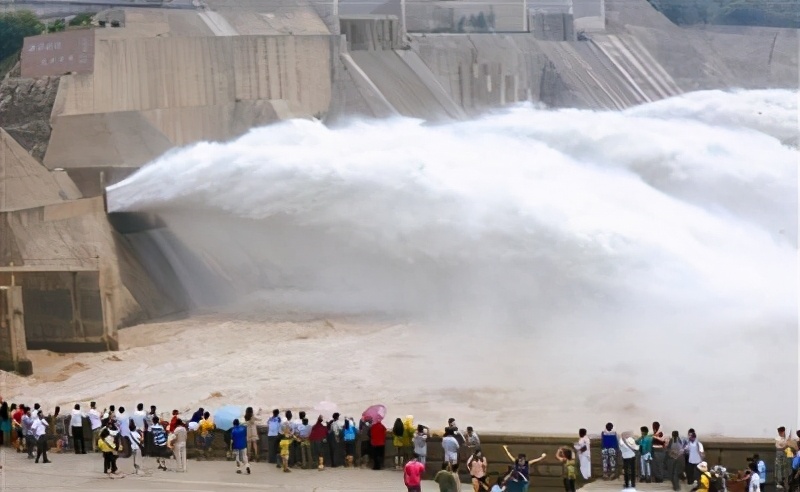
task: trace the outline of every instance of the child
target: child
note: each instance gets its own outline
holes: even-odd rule
[[[603,480],[616,479],[617,475],[616,461],[618,444],[618,438],[617,434],[613,429],[613,424],[609,422],[606,424],[605,429],[601,434],[601,444],[602,448],[601,453],[602,457],[603,475]]]
[[[414,452],[418,457],[418,461],[423,464],[427,463],[426,462],[427,450],[427,440],[428,436],[426,432],[426,428],[421,424],[417,426],[417,431],[413,439],[414,448]]]
[[[565,492],[575,492],[576,490],[575,486],[576,476],[577,478],[575,461],[573,458],[572,450],[565,448],[559,448],[556,453],[556,457],[563,465],[563,480]]]
[[[497,481],[493,486],[490,492],[504,492],[506,489],[505,485],[505,481],[503,477],[498,477]]]
[[[293,440],[291,430],[287,427],[284,431],[283,436],[279,444],[281,461],[282,463],[283,471],[287,473],[292,471],[288,467],[290,447]]]
[[[641,432],[641,437],[635,442],[639,445],[640,455],[640,470],[641,474],[640,478],[640,482],[647,483],[651,483],[651,467],[653,448],[653,436],[649,434],[648,427],[643,426],[640,428]]]
[[[99,436],[97,445],[103,455],[104,461],[104,473],[111,478],[113,478],[111,474],[117,474],[117,467],[116,463],[118,451],[118,446],[114,438],[110,433],[108,429],[103,429]]]

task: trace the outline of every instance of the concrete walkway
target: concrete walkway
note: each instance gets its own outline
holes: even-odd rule
[[[204,492],[241,490],[247,491],[314,492],[336,492],[353,491],[374,492],[405,491],[402,473],[392,471],[352,470],[340,468],[320,472],[313,470],[296,470],[291,473],[283,473],[274,466],[263,463],[251,464],[253,473],[249,476],[236,474],[234,462],[212,461],[205,462],[189,461],[187,473],[165,472],[155,469],[154,458],[145,458],[146,476],[127,475],[118,479],[110,479],[102,474],[103,461],[100,454],[75,455],[71,454],[50,454],[51,464],[35,464],[23,454],[2,450],[0,457],[3,467],[0,477],[0,491],[44,491],[53,490],[112,491],[136,491],[140,490]],[[132,472],[132,459],[119,459],[118,464],[123,474]],[[423,492],[438,492],[438,486],[432,482],[425,482],[422,488]],[[463,485],[462,490],[471,490],[471,486]],[[168,461],[168,467],[174,467],[174,461]]]

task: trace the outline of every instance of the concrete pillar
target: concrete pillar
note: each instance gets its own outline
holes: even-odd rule
[[[32,363],[27,357],[22,290],[21,286],[0,286],[0,369],[26,375],[32,375]]]

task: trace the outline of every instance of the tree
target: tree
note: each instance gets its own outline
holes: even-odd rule
[[[41,34],[45,28],[32,11],[19,11],[0,14],[0,60],[3,60],[17,52],[22,48],[24,37]]]
[[[90,13],[83,13],[77,15],[69,21],[69,26],[91,26],[94,14]]]
[[[57,19],[53,22],[47,24],[47,33],[61,32],[66,29],[66,24],[64,18],[60,19]]]

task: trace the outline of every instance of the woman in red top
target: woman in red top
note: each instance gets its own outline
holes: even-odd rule
[[[379,421],[370,426],[370,438],[373,463],[373,470],[382,470],[385,458],[386,427]]]
[[[328,435],[328,430],[326,426],[323,422],[323,416],[319,415],[317,421],[314,425],[313,425],[309,436],[309,440],[311,444],[312,459],[318,462],[318,470],[324,470],[324,460],[327,435]]]

